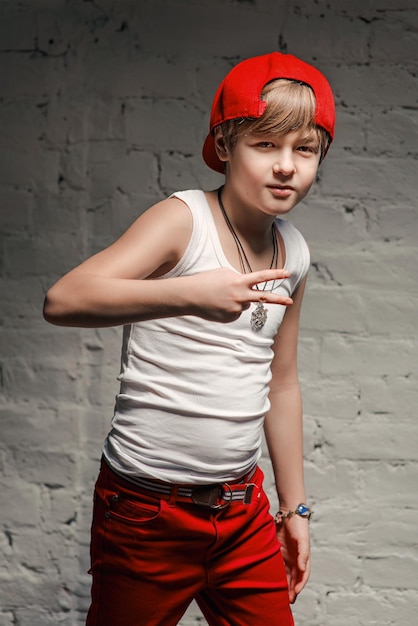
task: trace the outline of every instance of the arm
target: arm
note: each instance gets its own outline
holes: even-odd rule
[[[271,408],[265,419],[265,433],[274,473],[280,507],[283,512],[296,509],[298,504],[306,502],[303,469],[302,403],[297,368],[297,347],[300,311],[306,279],[300,285],[294,295],[294,305],[287,310],[274,344],[274,358],[272,364],[272,379],[270,387]],[[290,602],[294,602],[308,580],[310,567],[309,556],[309,529],[307,520],[295,515],[284,522],[277,532],[282,545],[282,551],[285,562],[288,580]]]
[[[58,325],[88,327],[104,327],[130,323],[149,319],[182,315],[197,315],[207,319],[223,322],[233,321],[254,301],[259,301],[261,293],[265,300],[287,305],[292,303],[291,299],[276,296],[251,289],[255,283],[280,278],[287,274],[281,270],[267,270],[244,275],[222,268],[190,276],[170,278],[162,280],[157,279],[175,266],[184,253],[192,233],[192,218],[188,208],[180,199],[172,198],[157,204],[140,216],[128,230],[114,244],[90,258],[60,279],[47,293],[44,306],[44,316],[47,321]]]

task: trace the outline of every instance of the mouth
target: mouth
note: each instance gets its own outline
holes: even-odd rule
[[[276,185],[272,185],[268,186],[269,190],[277,197],[288,197],[294,190],[295,189],[291,186],[287,185],[280,185],[274,184]]]

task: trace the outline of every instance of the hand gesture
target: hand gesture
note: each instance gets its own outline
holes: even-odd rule
[[[186,277],[194,284],[190,287],[193,289],[195,314],[205,319],[226,323],[238,319],[242,312],[250,307],[251,303],[261,302],[289,306],[293,302],[291,298],[268,291],[263,291],[263,286],[267,281],[282,280],[290,276],[288,271],[281,269],[268,269],[246,274],[241,274],[227,268],[221,268]]]

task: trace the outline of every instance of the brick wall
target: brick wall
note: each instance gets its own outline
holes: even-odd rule
[[[418,471],[417,380],[417,118],[418,12],[415,0],[328,2],[324,0],[195,0],[99,0],[95,1],[1,0],[0,5],[0,128],[2,160],[0,170],[1,355],[0,370],[0,626],[82,625],[89,595],[88,554],[91,495],[103,439],[110,421],[118,371],[120,330],[59,329],[48,325],[41,318],[43,293],[61,274],[117,237],[144,208],[178,188],[217,186],[221,179],[205,168],[199,155],[213,92],[224,73],[239,59],[280,48],[317,64],[331,80],[338,101],[337,137],[310,196],[291,216],[311,244],[312,267],[302,320],[300,358],[306,417],[306,464],[309,499],[316,511],[312,524],[313,574],[295,609],[296,622],[305,626],[377,626],[414,623],[418,609],[417,498]],[[187,626],[205,623],[193,606],[181,623]],[[268,461],[264,459],[268,487],[276,507]]]

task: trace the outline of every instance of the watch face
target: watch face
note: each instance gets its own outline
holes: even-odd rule
[[[304,504],[299,504],[296,510],[297,514],[300,516],[309,518],[311,514],[309,507]]]

